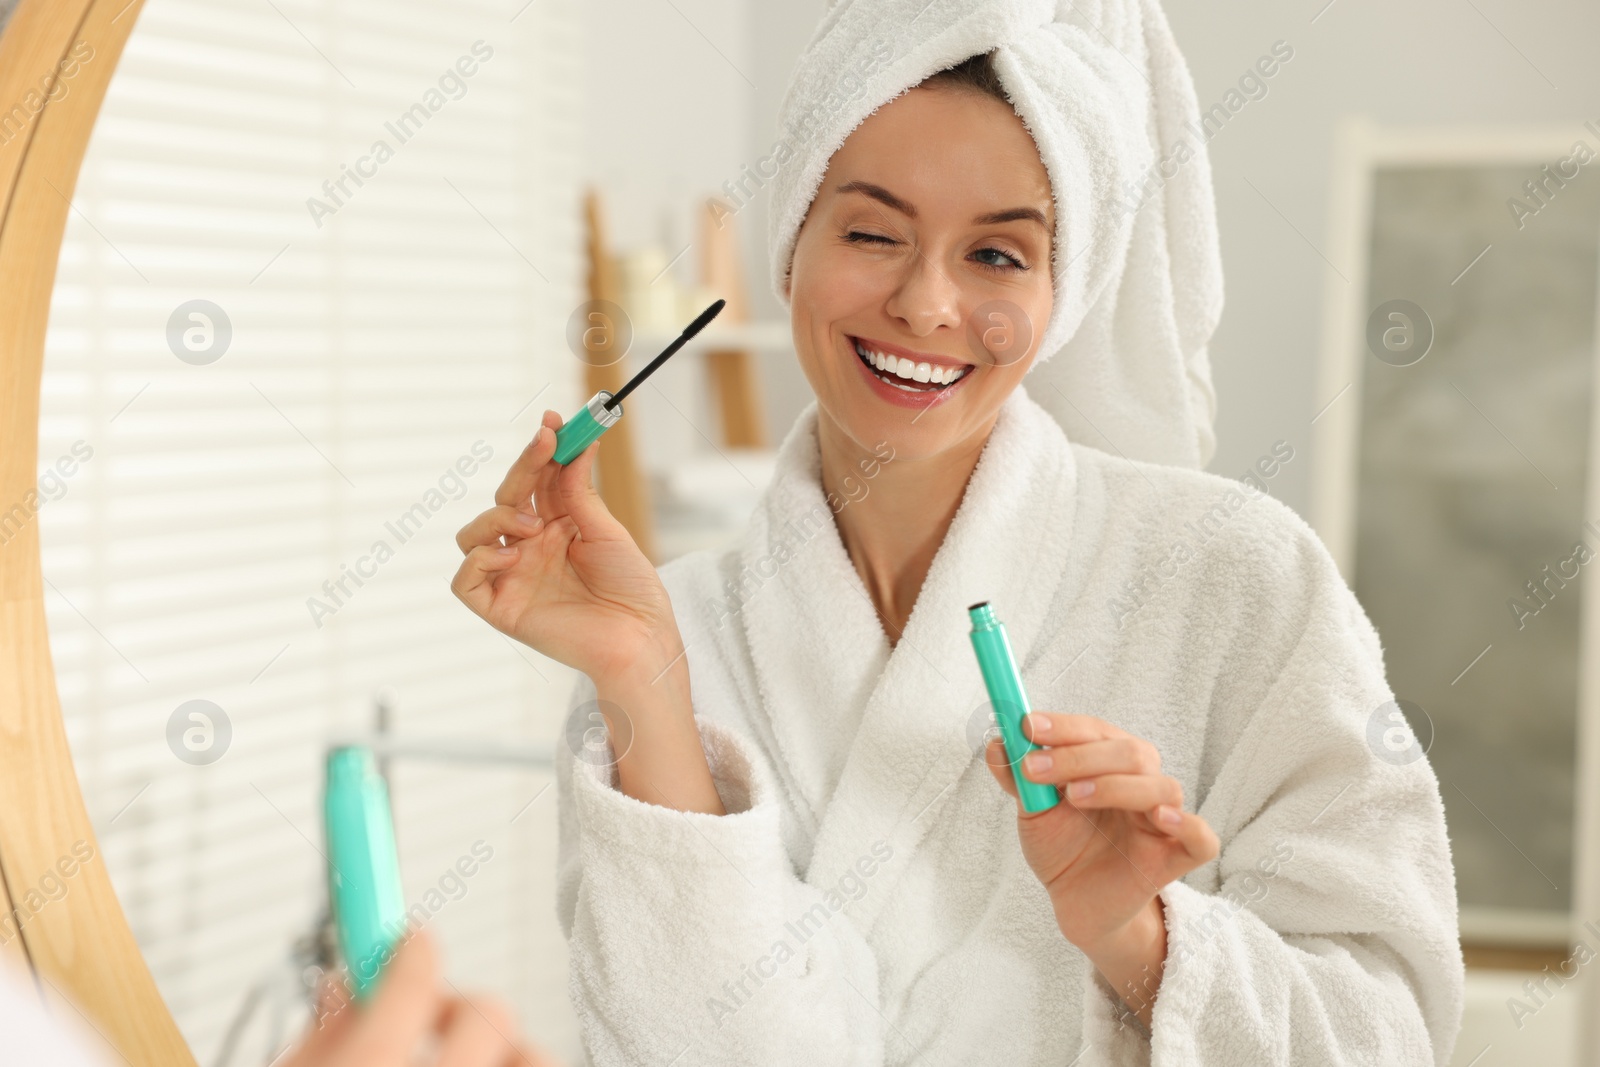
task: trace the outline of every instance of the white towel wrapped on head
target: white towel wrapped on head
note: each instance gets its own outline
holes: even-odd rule
[[[769,228],[773,290],[787,304],[786,285],[796,237],[833,154],[868,115],[930,75],[977,54],[994,51],[995,70],[1039,149],[1055,198],[1054,305],[1029,377],[1031,393],[1077,442],[1137,459],[1202,468],[1213,456],[1215,400],[1207,348],[1222,308],[1222,275],[1209,161],[1203,141],[1193,144],[1186,127],[1199,116],[1191,77],[1157,0],[1087,0],[1076,5],[1052,0],[836,0],[801,57],[779,115],[780,138],[795,154],[773,178]]]

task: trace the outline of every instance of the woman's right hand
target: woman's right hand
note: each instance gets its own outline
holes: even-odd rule
[[[592,484],[592,470],[599,445],[595,442],[565,467],[553,461],[561,416],[547,409],[538,432],[510,468],[495,494],[495,504],[458,531],[457,543],[466,556],[450,587],[457,597],[499,631],[596,679],[615,677],[621,672],[661,670],[681,654],[682,644],[666,591],[655,569],[626,530],[609,512]]]
[[[564,468],[553,461],[560,415],[546,410],[539,432],[511,467],[495,495],[496,505],[463,527],[456,539],[466,557],[451,586],[465,604],[502,632],[591,677],[616,756],[617,788],[636,799],[685,811],[724,814],[701,742],[690,696],[685,649],[661,578],[625,529],[608,511],[592,485],[591,473],[599,443],[592,444]]]

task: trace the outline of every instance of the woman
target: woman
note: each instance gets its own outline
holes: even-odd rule
[[[551,411],[484,513],[461,530],[456,595],[498,629],[583,672],[571,724],[605,728],[609,746],[558,746],[560,916],[571,947],[570,990],[595,1064],[1447,1063],[1463,997],[1454,887],[1437,783],[1425,760],[1384,760],[1367,744],[1368,719],[1391,700],[1374,631],[1315,535],[1288,509],[1246,485],[1193,470],[1209,455],[1209,384],[1203,353],[1221,294],[1175,274],[1215,258],[1203,149],[1132,217],[1113,218],[1110,176],[1137,172],[1146,117],[1194,110],[1192,88],[1153,4],[1108,4],[1109,50],[1048,3],[837,4],[812,43],[784,107],[788,120],[827,90],[816,83],[880,26],[902,32],[854,98],[828,112],[774,186],[774,280],[790,304],[796,349],[816,398],[783,442],[774,479],[736,547],[651,567],[590,486],[595,445],[564,469],[550,461],[560,417]],[[1065,801],[1038,815],[1023,811],[1000,743],[984,743],[989,711],[967,635],[966,607],[989,599],[1007,625],[1035,708],[1027,729],[1048,758],[1025,761],[1025,775],[1061,788]],[[1035,364],[1063,344],[1063,373],[1047,381],[1084,424],[1136,427],[1142,410],[1161,463],[1127,459],[1131,435],[1093,447],[1072,440],[1022,385]],[[1069,92],[1049,81],[1065,69],[1118,92]],[[1263,461],[1257,484],[1293,451]]]

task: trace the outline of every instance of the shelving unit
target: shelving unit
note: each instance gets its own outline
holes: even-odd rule
[[[701,285],[728,303],[716,320],[687,344],[678,357],[704,359],[718,423],[715,447],[678,464],[669,474],[652,479],[645,470],[627,418],[606,434],[600,447],[597,480],[601,497],[652,561],[658,564],[689,551],[723,544],[738,532],[771,477],[774,458],[766,429],[756,353],[792,351],[792,333],[787,320],[749,321],[736,233],[725,212],[716,212],[714,199],[702,207],[698,237]],[[585,199],[590,299],[612,301],[627,310],[614,257],[606,245],[600,194],[591,188]],[[626,378],[622,362],[586,368],[586,391],[616,390]],[[634,333],[629,353],[655,353],[670,344],[677,333],[648,330]],[[648,397],[635,395],[628,404],[650,403]]]

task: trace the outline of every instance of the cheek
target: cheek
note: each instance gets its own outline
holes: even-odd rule
[[[969,315],[968,346],[975,359],[997,361],[989,370],[992,381],[1009,386],[1021,380],[1042,354],[1039,343],[1048,327],[1054,297],[1043,281],[1030,290],[1014,289],[1000,297],[990,298],[1009,306],[1009,311],[1003,313],[991,310],[986,319],[983,310],[990,305],[989,301],[981,302]],[[1002,337],[1024,347],[1011,349],[1011,357],[1008,361],[998,350],[988,350],[980,333],[984,322],[996,330],[1004,330]]]
[[[835,324],[861,318],[868,309],[881,306],[885,296],[878,290],[882,283],[873,279],[873,271],[863,269],[859,257],[838,254],[830,249],[802,244],[797,246],[791,273],[791,305],[802,367],[815,388],[828,378],[841,372],[833,329]]]

